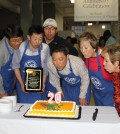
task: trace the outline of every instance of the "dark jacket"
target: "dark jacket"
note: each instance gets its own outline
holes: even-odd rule
[[[55,36],[54,40],[47,45],[49,45],[50,51],[51,51],[53,47],[57,44],[61,44],[65,45],[68,49],[69,50],[69,54],[76,56],[78,56],[78,52],[77,51],[72,45],[73,44],[68,43],[66,40],[61,37],[57,36]],[[45,39],[43,39],[43,42],[46,43]]]

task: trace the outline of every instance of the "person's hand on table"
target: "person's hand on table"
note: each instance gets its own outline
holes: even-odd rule
[[[0,98],[5,97],[3,96],[8,96],[8,94],[6,93],[2,93],[1,95],[0,93]]]
[[[27,93],[29,92],[25,92],[25,88],[24,84],[21,84],[21,86],[22,92]]]
[[[79,98],[79,101],[80,105],[86,106],[87,104],[88,106],[87,100],[84,98]]]

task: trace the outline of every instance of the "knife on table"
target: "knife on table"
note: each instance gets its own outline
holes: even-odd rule
[[[94,113],[93,114],[93,118],[92,116],[93,121],[95,121],[97,117],[98,112],[98,108],[96,108]]]

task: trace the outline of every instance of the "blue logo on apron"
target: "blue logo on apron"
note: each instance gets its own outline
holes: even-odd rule
[[[37,65],[35,61],[33,60],[27,60],[29,61],[25,62],[24,67],[33,67],[33,68],[37,67]]]
[[[91,80],[95,87],[96,87],[96,89],[98,89],[98,90],[104,90],[106,88],[102,87],[102,84],[98,78],[91,76]],[[101,87],[102,87],[102,88]]]

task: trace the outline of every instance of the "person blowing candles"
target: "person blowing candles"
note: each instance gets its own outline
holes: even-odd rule
[[[66,46],[61,44],[56,44],[52,50],[51,52],[51,56],[47,63],[47,65],[49,73],[49,80],[52,85],[56,88],[56,90],[62,93],[62,100],[65,101],[75,101],[77,105],[86,105],[88,104],[89,96],[87,96],[87,91],[89,83],[89,81],[88,70],[87,70],[83,61],[81,58],[68,54],[69,52]]]
[[[104,67],[106,70],[107,71],[112,74],[112,80],[114,84],[114,97],[115,107],[120,117],[120,43],[115,43],[117,44],[113,44],[109,46],[106,46],[103,51],[102,54],[104,58]]]
[[[94,34],[93,34],[89,32],[84,32],[86,33],[81,34],[80,39],[80,49],[84,57],[85,62],[86,66],[88,69],[89,75],[91,82],[91,88],[92,90],[95,103],[95,105],[100,106],[112,106],[114,105],[113,96],[114,89],[113,88],[113,82],[111,80],[111,75],[104,69],[103,64],[104,59],[103,58],[101,55],[101,51],[103,51],[97,47],[97,40]]]

